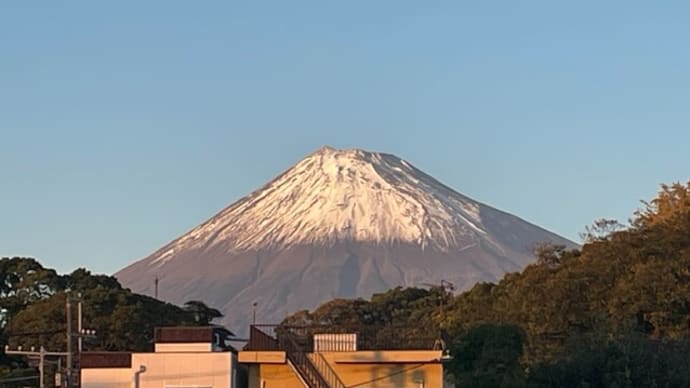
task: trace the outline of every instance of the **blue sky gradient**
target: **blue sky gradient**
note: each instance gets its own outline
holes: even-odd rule
[[[395,153],[464,194],[576,240],[586,224],[601,216],[627,220],[642,199],[652,198],[661,182],[688,181],[690,162],[690,52],[687,2],[583,1],[565,3],[549,1],[411,2],[399,1],[325,2],[129,1],[3,2],[0,11],[0,255],[30,255],[63,272],[82,266],[107,274],[145,256],[259,186],[323,144]]]

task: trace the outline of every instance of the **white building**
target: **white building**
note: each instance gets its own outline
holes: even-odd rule
[[[231,347],[225,346],[225,338],[232,333],[220,327],[166,327],[155,329],[155,352],[143,353],[121,352],[83,352],[80,359],[82,388],[238,388],[237,375],[237,354]]]

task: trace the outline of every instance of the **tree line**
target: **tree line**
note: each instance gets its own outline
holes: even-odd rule
[[[84,326],[96,331],[95,337],[83,339],[85,350],[126,351],[152,351],[154,328],[158,326],[182,326],[209,325],[213,319],[223,316],[220,312],[199,301],[189,301],[183,307],[166,303],[145,295],[136,294],[121,286],[113,276],[96,275],[83,268],[78,269],[67,275],[60,275],[54,269],[46,268],[33,258],[20,257],[0,258],[0,344],[3,349],[0,354],[0,380],[11,380],[18,377],[36,374],[35,368],[29,366],[24,358],[5,355],[4,350],[5,345],[15,348],[22,345],[25,349],[43,346],[49,351],[64,352],[67,347],[66,335],[67,325],[66,298],[78,296],[82,301]],[[72,326],[76,332],[76,315],[72,314]],[[28,386],[23,381],[21,386]]]
[[[411,325],[423,332],[446,331],[452,358],[447,369],[458,386],[493,387],[690,387],[690,184],[663,185],[657,197],[641,206],[625,226],[613,220],[599,220],[585,230],[581,248],[569,250],[561,246],[543,245],[535,247],[537,261],[519,273],[509,273],[498,283],[480,283],[455,297],[441,287],[424,290],[399,288],[365,299],[331,301],[312,311],[301,311],[288,318],[287,322],[331,324],[355,323]]]

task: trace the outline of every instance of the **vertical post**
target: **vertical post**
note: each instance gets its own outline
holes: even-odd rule
[[[58,357],[57,364],[57,370],[59,374],[59,380],[58,382],[57,377],[55,382],[57,386],[62,387],[62,384],[64,380],[64,376],[62,374],[62,357]]]
[[[42,346],[40,346],[39,363],[39,387],[41,388],[45,388],[45,382],[44,378],[45,372],[44,364],[45,356],[45,348]]]
[[[67,329],[66,338],[67,342],[66,369],[66,380],[67,388],[72,388],[72,369],[73,365],[72,354],[72,326],[71,301],[70,296],[68,293],[66,296],[66,318],[67,320],[66,325]]]
[[[442,287],[441,291],[440,304],[440,320],[439,327],[442,327],[444,319],[444,310],[445,300],[445,296],[446,290],[445,292],[445,287]]]
[[[158,292],[159,278],[157,277],[155,277],[154,284],[154,298],[157,299],[158,299]]]
[[[255,302],[251,305],[253,306],[252,323],[253,324],[255,325],[256,323],[256,312],[257,302]]]
[[[77,326],[78,340],[78,352],[81,353],[82,351],[82,329],[83,331],[82,322],[82,303],[81,298],[79,298],[77,307],[78,307],[78,319],[77,323],[78,327]]]

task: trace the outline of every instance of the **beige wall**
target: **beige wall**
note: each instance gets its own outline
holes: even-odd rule
[[[289,364],[285,363],[286,364],[259,364],[259,377],[258,381],[252,381],[250,378],[250,387],[257,388],[300,388],[304,386],[296,373]]]
[[[333,368],[346,386],[358,386],[371,388],[443,388],[442,369],[441,364],[336,364]]]
[[[140,374],[139,388],[193,387],[198,388],[231,388],[233,357],[232,353],[226,352],[219,352],[215,353],[132,353],[132,368],[104,369],[82,369],[82,388],[129,388],[134,387],[134,375],[141,365],[146,366],[146,372]]]
[[[363,388],[443,388],[443,368],[439,360],[441,351],[379,351],[377,352],[343,352],[321,353],[346,386],[357,386]],[[275,361],[275,357],[264,357],[260,354],[265,352],[253,352],[244,355],[240,351],[240,359],[250,363],[249,370],[249,388],[293,388],[304,387],[296,373],[288,363],[265,363],[260,360]]]
[[[129,388],[133,387],[133,371],[129,368],[88,368],[81,371],[82,388]]]
[[[209,343],[159,343],[161,344],[155,343],[155,353],[164,352],[212,352],[212,345]]]
[[[443,368],[437,357],[433,357],[436,352],[380,351],[378,352],[327,353],[321,353],[346,386],[354,385],[369,388],[443,388]]]
[[[286,362],[286,355],[284,351],[240,351],[238,357],[240,363],[266,363],[273,364],[277,363],[282,364]]]
[[[403,350],[395,351],[387,350],[385,351],[369,351],[347,352],[322,352],[322,354],[337,363],[377,362],[382,363],[386,362],[403,363],[416,363],[421,362],[426,363],[439,361],[443,353],[439,350]]]

